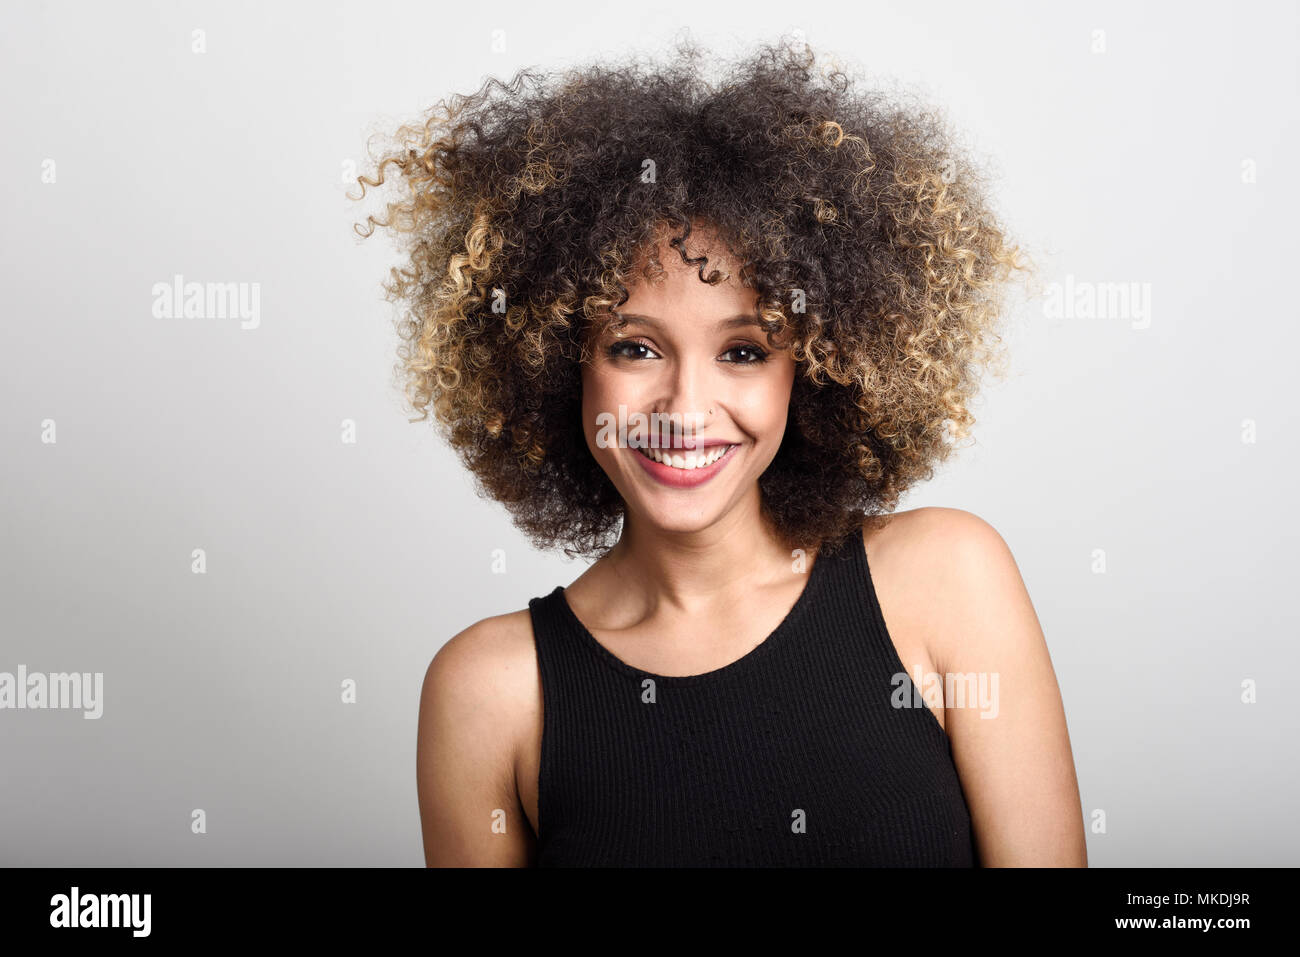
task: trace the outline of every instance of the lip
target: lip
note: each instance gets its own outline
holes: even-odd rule
[[[708,482],[723,469],[740,446],[736,444],[717,441],[701,441],[695,448],[704,448],[721,445],[733,446],[716,461],[707,467],[687,470],[673,468],[654,461],[630,446],[627,451],[635,458],[651,477],[661,484],[676,488],[695,488]]]

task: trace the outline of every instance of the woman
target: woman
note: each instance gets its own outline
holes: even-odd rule
[[[436,653],[424,679],[419,713],[417,775],[426,862],[431,866],[914,866],[1085,865],[1082,815],[1063,709],[1043,635],[1011,552],[991,525],[961,509],[894,510],[901,492],[930,474],[969,428],[978,372],[993,359],[1002,285],[1021,262],[984,202],[978,176],[932,113],[853,88],[841,70],[817,71],[807,47],[765,46],[718,83],[704,79],[689,44],[669,66],[591,66],[554,83],[523,73],[509,87],[493,82],[407,128],[362,186],[380,186],[394,169],[402,192],[381,222],[409,240],[410,266],[393,274],[388,294],[410,307],[400,325],[410,402],[425,417],[430,411],[485,493],[504,503],[534,543],[598,559],[570,585],[458,632]]]

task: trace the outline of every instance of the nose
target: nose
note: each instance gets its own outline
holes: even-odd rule
[[[711,417],[707,410],[717,405],[712,395],[716,381],[710,358],[680,355],[665,365],[664,379],[658,387],[658,397],[652,406],[651,412],[660,415],[658,427],[652,423],[652,429],[658,428],[661,439],[672,439],[674,444],[680,444],[682,435],[691,436],[704,432]]]

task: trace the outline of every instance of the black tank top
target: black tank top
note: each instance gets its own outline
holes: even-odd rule
[[[644,867],[773,866],[974,866],[977,860],[967,807],[944,730],[927,706],[894,707],[894,699],[918,704],[905,669],[887,633],[870,575],[860,532],[827,546],[814,559],[802,594],[776,630],[745,656],[719,669],[694,676],[658,676],[629,666],[596,641],[569,606],[562,587],[529,602],[543,692],[543,722],[538,789],[537,866]]]

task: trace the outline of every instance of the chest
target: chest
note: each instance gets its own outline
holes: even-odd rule
[[[951,835],[958,847],[964,846],[964,808],[947,753],[942,706],[901,714],[885,705],[878,686],[881,672],[836,674],[833,667],[819,681],[775,681],[765,689],[748,687],[737,700],[719,694],[711,707],[674,706],[671,694],[650,711],[631,687],[627,710],[586,755],[550,748],[545,784],[567,804],[555,810],[568,822],[601,822],[633,813],[639,834],[655,835],[692,820],[693,843],[714,841],[713,855],[762,859],[768,849],[783,861],[798,853],[829,862],[887,858],[890,843],[898,834]],[[543,774],[544,717],[540,709],[524,732],[516,760],[516,784],[520,802],[535,835],[539,834],[539,804]],[[888,638],[895,661],[881,663],[930,674],[935,667],[919,637],[891,633]],[[558,840],[573,847],[600,846],[580,826],[542,841],[542,864]],[[808,830],[813,821],[838,831],[832,834]],[[554,721],[574,722],[572,713],[557,712]],[[585,734],[602,735],[598,725]],[[660,671],[673,671],[670,661]]]

